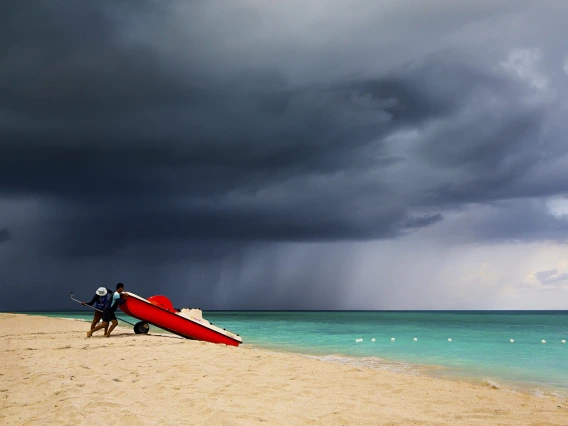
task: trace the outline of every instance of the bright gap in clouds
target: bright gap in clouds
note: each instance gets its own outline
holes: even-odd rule
[[[557,217],[563,218],[568,221],[568,196],[563,197],[557,197],[549,199],[546,204],[551,214]]]

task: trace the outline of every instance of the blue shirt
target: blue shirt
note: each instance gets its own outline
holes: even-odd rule
[[[117,292],[114,292],[111,299],[109,305],[108,303],[104,310],[116,311],[117,307],[122,304],[125,303],[125,299],[121,299],[121,294]]]
[[[111,309],[117,301],[117,300],[121,298],[121,297],[120,293],[116,292],[114,292],[113,295],[111,305]]]
[[[113,291],[107,288],[107,294],[104,296],[100,296],[95,293],[91,301],[87,302],[86,305],[93,306],[93,304],[95,308],[99,310],[103,310],[111,299],[111,297],[113,293]]]

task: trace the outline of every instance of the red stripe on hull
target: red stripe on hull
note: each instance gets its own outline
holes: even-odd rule
[[[164,329],[180,336],[190,339],[199,340],[235,346],[239,346],[241,342],[212,329],[208,328],[205,324],[202,325],[179,315],[168,311],[139,298],[130,296],[126,298],[125,302],[118,307],[126,314],[153,325]]]

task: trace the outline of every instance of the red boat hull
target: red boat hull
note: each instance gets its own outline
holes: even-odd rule
[[[195,340],[199,340],[235,346],[239,346],[243,341],[239,336],[228,331],[217,327],[200,318],[187,318],[180,315],[174,311],[170,310],[168,306],[161,306],[128,292],[128,296],[125,301],[119,308],[126,314],[185,338]]]

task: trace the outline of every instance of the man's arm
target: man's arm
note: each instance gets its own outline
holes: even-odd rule
[[[95,294],[90,302],[86,302],[86,303],[84,302],[81,304],[86,305],[92,306],[97,300],[98,300],[99,296]]]

